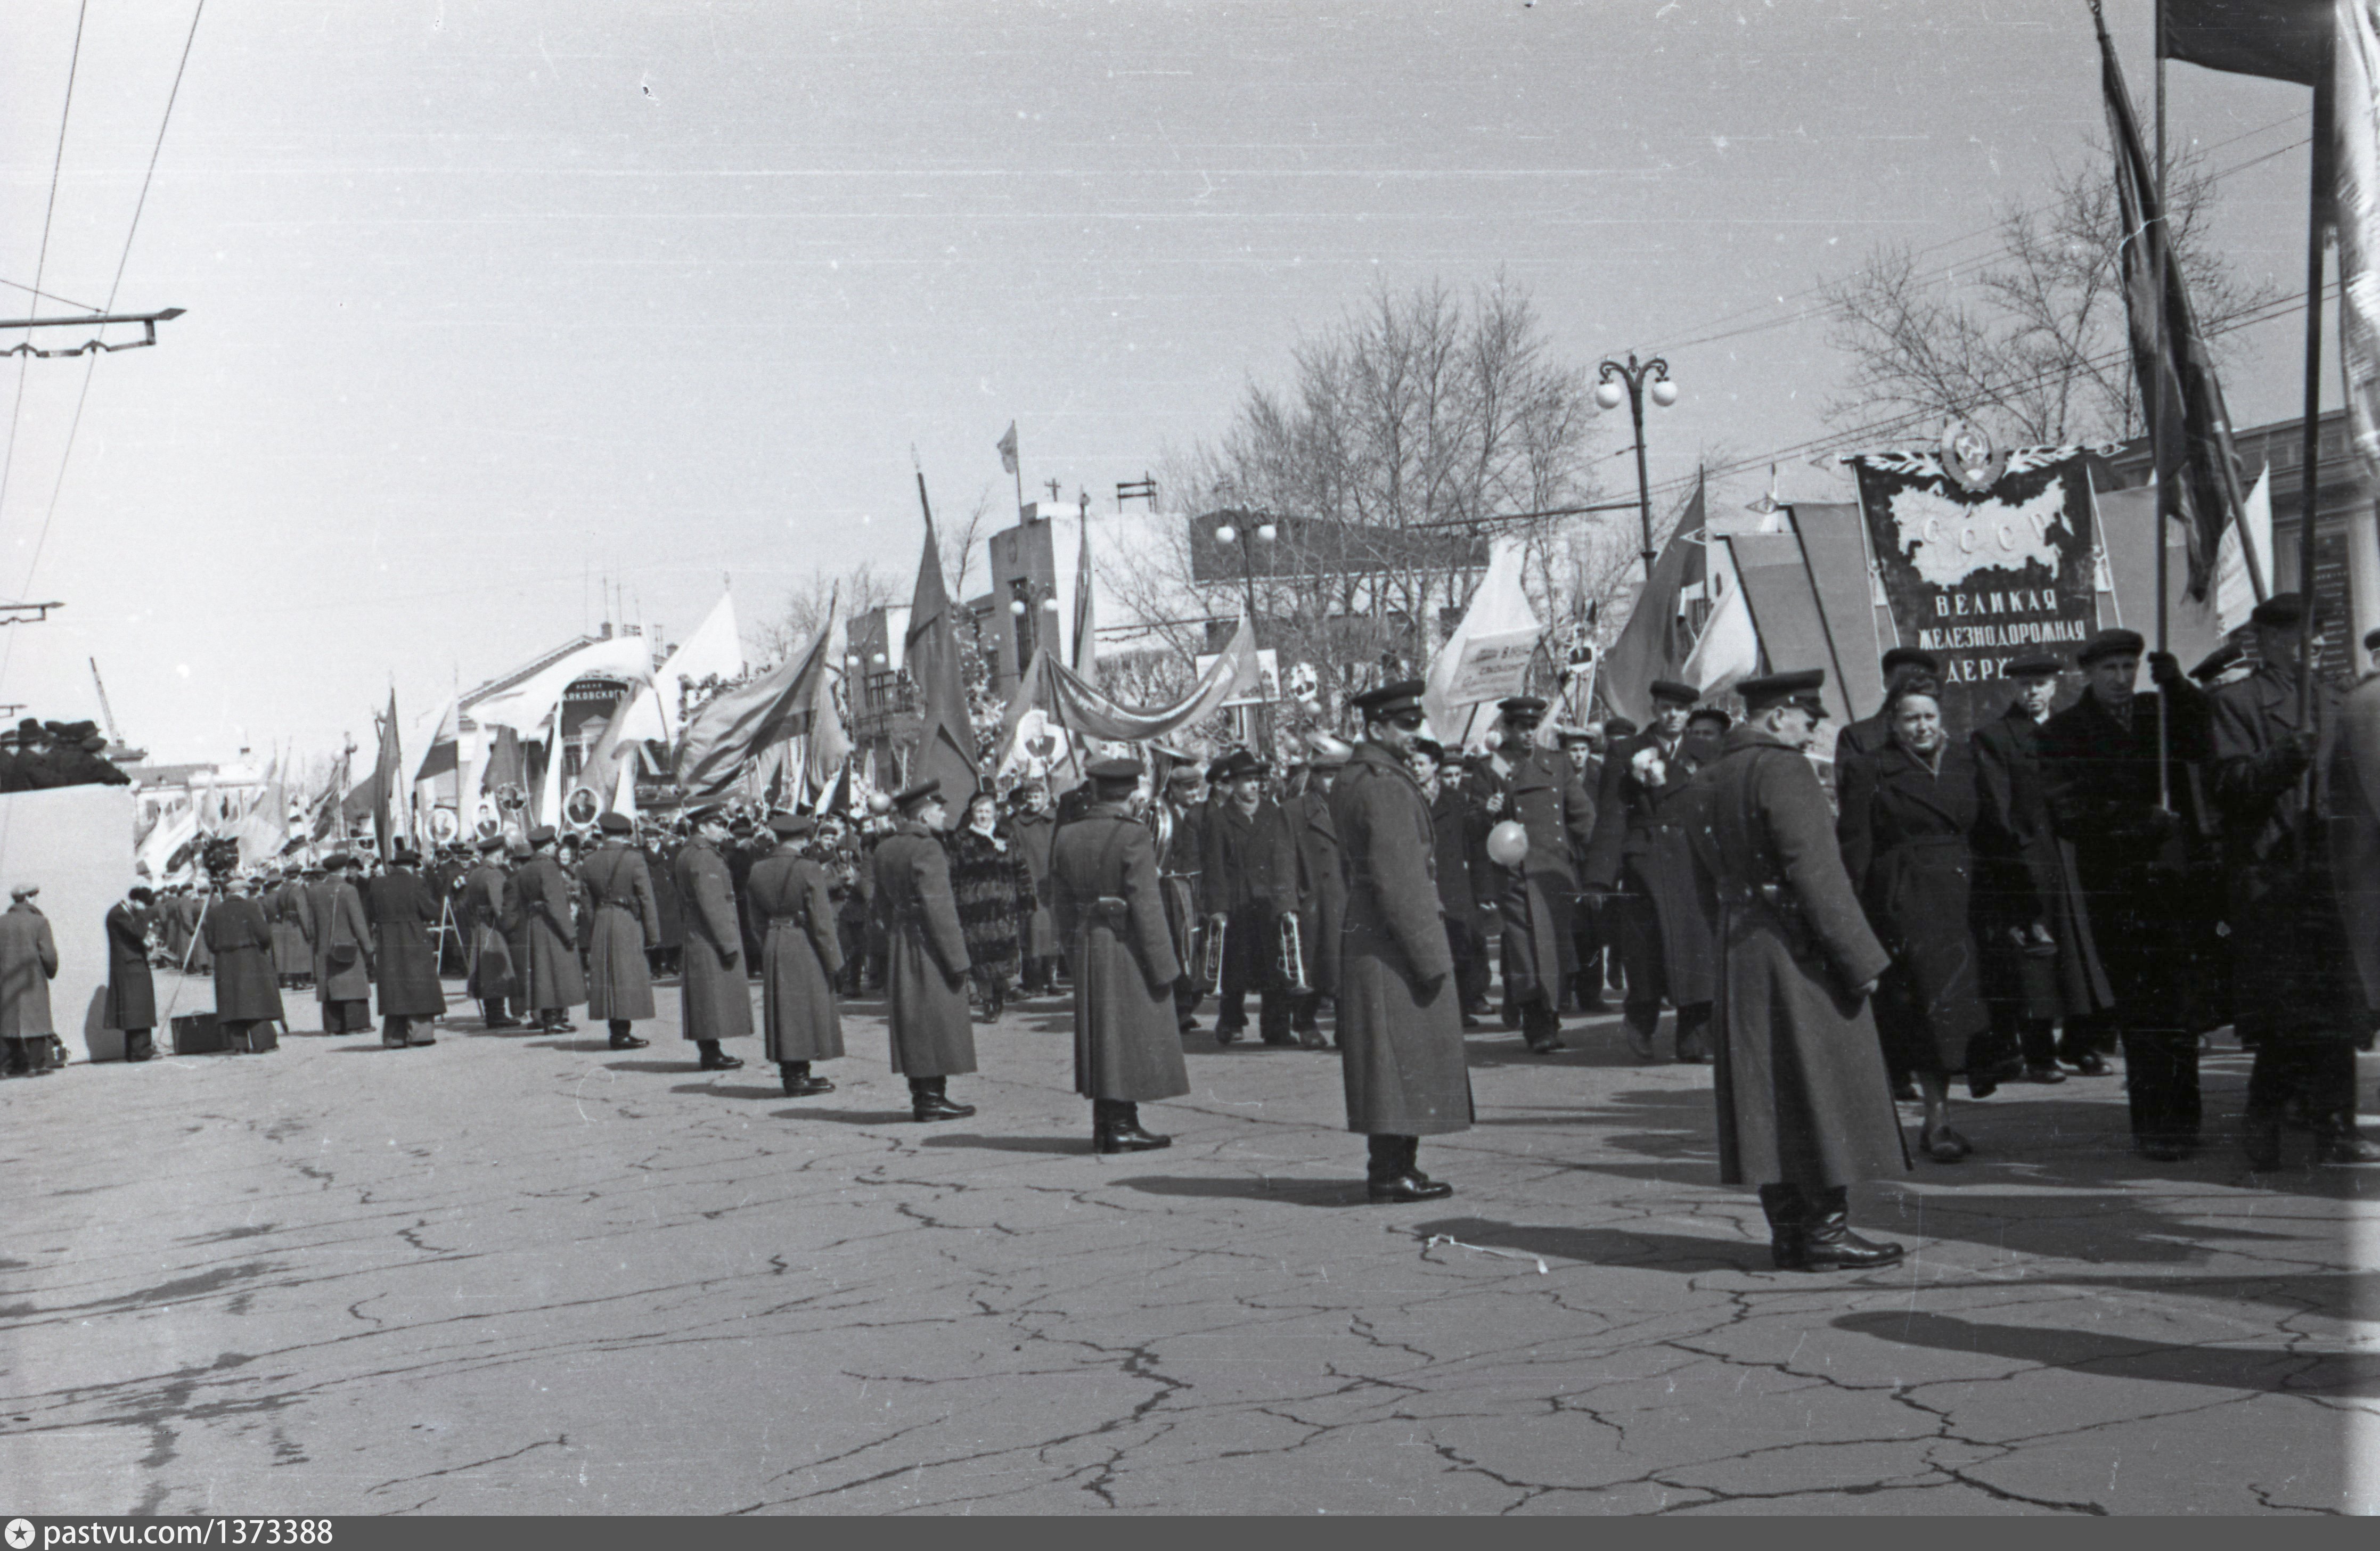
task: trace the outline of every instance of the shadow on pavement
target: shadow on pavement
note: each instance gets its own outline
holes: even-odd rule
[[[926,1137],[920,1145],[927,1147],[978,1149],[1033,1154],[1090,1156],[1094,1148],[1089,1139],[990,1135],[967,1133],[941,1133]]]
[[[1235,1178],[1232,1179],[1184,1177],[1144,1176],[1115,1181],[1115,1184],[1154,1195],[1229,1200],[1269,1201],[1304,1206],[1332,1207],[1369,1205],[1366,1185],[1360,1178],[1352,1181]]]
[[[526,1048],[558,1049],[589,1053],[607,1051],[611,1048],[607,1036],[589,1039],[578,1039],[564,1036],[530,1041]],[[528,1034],[539,1031],[523,1031]]]
[[[2301,1348],[2158,1344],[2108,1334],[2063,1328],[2003,1325],[1917,1311],[1848,1314],[1832,1321],[1832,1327],[1899,1344],[1994,1357],[2113,1378],[2343,1399],[2380,1399],[2380,1354],[2309,1351]]]
[[[785,1097],[781,1084],[767,1086],[722,1086],[710,1082],[699,1081],[673,1086],[670,1091],[674,1094],[701,1094],[725,1098],[763,1099],[781,1099]],[[680,1067],[669,1070],[684,1070]]]
[[[813,1108],[790,1109],[772,1112],[773,1118],[809,1119],[859,1126],[877,1126],[893,1124],[917,1125],[911,1109],[853,1111]]]
[[[690,1063],[684,1060],[641,1060],[607,1062],[604,1069],[616,1072],[662,1073],[684,1075],[690,1070]],[[595,1048],[609,1049],[608,1040],[596,1043]],[[699,1084],[697,1088],[708,1087],[708,1084]]]
[[[1621,1229],[1524,1225],[1475,1218],[1457,1218],[1414,1224],[1410,1230],[1420,1240],[1442,1234],[1463,1244],[1515,1251],[1584,1264],[1621,1266],[1688,1274],[1716,1269],[1772,1271],[1767,1243]]]

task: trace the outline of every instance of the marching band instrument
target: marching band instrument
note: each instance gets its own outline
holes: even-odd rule
[[[1226,918],[1218,917],[1209,924],[1203,945],[1199,978],[1212,995],[1222,996],[1225,966],[1225,944],[1228,922]]]
[[[1312,989],[1305,974],[1300,919],[1296,912],[1289,911],[1280,915],[1279,947],[1279,972],[1292,992],[1300,995],[1310,994]]]

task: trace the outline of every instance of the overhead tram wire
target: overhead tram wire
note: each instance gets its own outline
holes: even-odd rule
[[[45,272],[47,247],[50,239],[77,76],[89,0],[82,0],[79,6],[67,79],[45,210],[44,220],[31,290],[37,294]],[[19,378],[15,394],[5,448],[0,450],[0,513],[5,513],[5,503],[31,357],[20,357]]]
[[[88,312],[100,313],[103,309],[92,305],[79,302],[51,292],[38,290],[32,286],[0,277],[0,285],[26,292],[39,299],[49,299]]]

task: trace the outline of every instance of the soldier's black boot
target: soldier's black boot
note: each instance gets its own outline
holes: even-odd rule
[[[807,1097],[834,1091],[835,1084],[829,1080],[812,1075],[809,1061],[779,1062],[785,1097]]]
[[[1136,1103],[1129,1101],[1095,1100],[1093,1104],[1094,1139],[1095,1151],[1103,1155],[1154,1150],[1169,1146],[1171,1138],[1148,1133],[1138,1122]]]
[[[720,1048],[720,1042],[715,1040],[697,1041],[700,1055],[698,1069],[704,1071],[728,1071],[739,1069],[745,1064],[741,1059],[724,1054]]]
[[[1376,1134],[1369,1137],[1368,1197],[1374,1203],[1415,1203],[1446,1198],[1453,1193],[1451,1185],[1427,1178],[1417,1168],[1418,1137]]]
[[[1814,1198],[1803,1193],[1803,1253],[1798,1269],[1816,1271],[1846,1269],[1861,1270],[1883,1267],[1899,1263],[1906,1254],[1903,1245],[1888,1242],[1869,1242],[1852,1232],[1848,1223],[1848,1190],[1838,1186]]]
[[[502,999],[481,1000],[484,1026],[491,1030],[518,1027],[518,1021],[504,1015]]]
[[[632,1035],[630,1020],[615,1019],[608,1021],[610,1048],[623,1050],[646,1048],[650,1042]],[[710,1048],[715,1050],[715,1044]]]
[[[544,1009],[540,1012],[540,1032],[556,1035],[576,1033],[576,1026],[567,1021],[566,1009]]]
[[[2278,1169],[2281,1163],[2283,1112],[2278,1106],[2260,1107],[2252,1106],[2242,1118],[2242,1143],[2249,1168],[2254,1171],[2267,1171]]]
[[[152,1032],[148,1029],[134,1029],[126,1032],[125,1060],[128,1062],[143,1062],[153,1059],[155,1053]]]
[[[1771,1231],[1772,1260],[1777,1270],[1803,1270],[1807,1249],[1804,1230],[1805,1206],[1799,1187],[1789,1183],[1760,1185],[1759,1197]]]
[[[953,1103],[946,1096],[946,1077],[910,1079],[914,1119],[917,1123],[965,1118],[976,1113],[975,1107]]]
[[[1649,1005],[1632,1002],[1623,1005],[1622,1027],[1631,1053],[1641,1061],[1650,1062],[1657,1059],[1654,1039],[1659,1018],[1658,1002]]]
[[[1552,994],[1549,990],[1521,1009],[1521,1028],[1526,1047],[1532,1053],[1548,1053],[1562,1048],[1560,1017],[1552,1003]]]

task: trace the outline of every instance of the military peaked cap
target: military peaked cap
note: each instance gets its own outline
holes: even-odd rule
[[[893,799],[894,805],[904,814],[913,813],[929,801],[941,797],[941,782],[937,778],[915,784],[897,794]]]
[[[1085,770],[1087,776],[1099,782],[1138,782],[1143,769],[1136,760],[1119,757],[1101,759],[1089,764]]]
[[[788,813],[772,816],[767,823],[773,833],[783,838],[797,838],[813,832],[817,827],[817,820],[813,816]]]
[[[493,834],[481,839],[478,844],[478,850],[483,854],[500,852],[505,849],[507,842],[505,837],[501,834]]]
[[[1825,714],[1819,694],[1827,677],[1823,667],[1739,680],[1734,688],[1750,710],[1759,711],[1781,703],[1792,703],[1821,716]]]
[[[1499,702],[1499,710],[1506,721],[1523,720],[1541,720],[1548,703],[1541,697],[1524,695],[1506,698]]]
[[[2252,624],[2261,628],[2297,628],[2303,624],[2307,607],[2301,594],[2295,592],[2275,593],[2255,606],[2250,617]]]
[[[1418,679],[1407,679],[1383,685],[1352,697],[1351,702],[1367,721],[1386,721],[1403,713],[1421,709],[1425,682]]]
[[[552,843],[556,839],[556,830],[552,825],[540,825],[528,831],[527,841],[532,847]]]
[[[597,830],[605,834],[628,834],[634,831],[634,822],[625,815],[615,812],[608,812],[601,815],[597,821]]]

